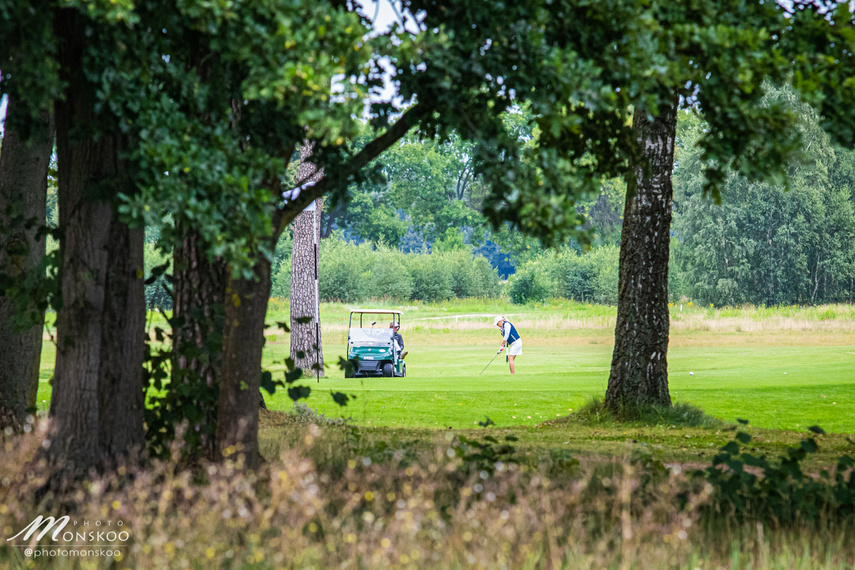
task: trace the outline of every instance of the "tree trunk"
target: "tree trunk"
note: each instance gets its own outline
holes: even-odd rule
[[[144,332],[142,274],[142,249],[141,230],[131,230],[114,217],[113,202],[118,192],[132,194],[136,189],[120,156],[126,146],[114,118],[106,114],[95,115],[96,89],[85,77],[83,51],[89,39],[75,9],[57,10],[54,29],[59,41],[60,74],[67,85],[64,98],[55,103],[59,176],[58,196],[62,234],[61,307],[57,317],[57,355],[51,411],[53,419],[50,454],[72,469],[99,467],[109,455],[130,453],[143,438],[139,394],[142,390],[142,344]],[[93,132],[93,125],[99,125],[99,132]]]
[[[171,403],[179,409],[193,404],[200,412],[200,417],[188,427],[199,436],[202,454],[213,461],[217,458],[216,431],[216,418],[219,395],[219,379],[222,360],[224,316],[224,298],[227,281],[227,270],[224,262],[209,260],[205,245],[197,233],[189,230],[184,233],[182,244],[174,250],[173,274],[174,278],[173,309],[173,364],[170,390],[174,399]],[[185,396],[175,388],[181,383],[191,384],[190,393]]]
[[[254,268],[255,279],[230,279],[227,291],[223,345],[223,354],[217,423],[217,443],[221,457],[230,457],[235,453],[243,455],[243,466],[252,469],[257,467],[261,459],[258,448],[259,393],[260,387],[262,352],[264,344],[264,327],[271,285],[271,264],[265,257]]]
[[[339,203],[339,205],[327,211],[327,217],[322,214],[320,219],[324,221],[321,228],[320,238],[324,239],[330,237],[332,228],[342,211],[342,207]]]
[[[676,104],[660,110],[660,115],[651,121],[646,111],[637,109],[633,118],[633,127],[642,152],[642,162],[633,165],[632,173],[627,182],[627,195],[622,232],[619,267],[619,291],[614,350],[605,404],[612,409],[648,404],[671,405],[667,373],[667,354],[669,334],[668,271],[672,192],[672,178],[676,130]]]
[[[146,312],[144,288],[144,229],[130,228],[113,217],[109,234],[108,267],[104,310],[101,365],[99,382],[101,450],[109,457],[121,456],[132,450],[141,450],[144,446],[144,418],[145,394],[143,362],[145,354],[145,322]]]
[[[0,224],[8,233],[0,251],[0,273],[13,280],[18,281],[33,273],[45,255],[46,239],[35,234],[46,224],[46,206],[47,176],[53,144],[53,124],[47,111],[42,112],[32,131],[31,139],[25,142],[9,120],[19,109],[15,98],[10,98],[7,105],[5,134],[0,159]],[[38,384],[44,322],[44,312],[31,303],[25,310],[31,315],[20,315],[20,306],[4,294],[0,299],[0,428],[21,426],[27,409],[35,407]],[[31,326],[22,331],[15,322],[23,317]],[[7,213],[20,215],[20,220],[13,222],[8,218]]]
[[[303,370],[304,377],[313,376],[319,377],[324,375],[319,313],[315,314],[318,301],[316,284],[318,263],[318,248],[322,202],[319,198],[315,203],[315,211],[304,211],[293,220],[293,244],[290,301],[290,312],[291,326],[290,341],[291,357],[295,360],[295,365]],[[312,179],[315,183],[323,177],[308,160],[312,149],[305,143],[301,151],[301,162],[298,175],[298,180]],[[301,324],[297,319],[311,319],[307,322]]]

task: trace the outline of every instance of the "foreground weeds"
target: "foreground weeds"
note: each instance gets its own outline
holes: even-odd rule
[[[397,440],[368,441],[357,428],[344,424],[306,424],[288,420],[277,426],[290,443],[255,473],[243,474],[239,453],[222,463],[184,468],[169,462],[153,461],[143,469],[120,468],[108,474],[94,474],[69,495],[35,497],[50,474],[46,466],[33,459],[44,442],[45,422],[24,436],[6,436],[0,458],[0,525],[5,545],[0,548],[0,566],[67,568],[460,568],[778,568],[846,567],[855,560],[855,547],[847,535],[851,518],[816,521],[810,525],[769,525],[714,512],[716,485],[642,453],[596,464],[580,463],[568,452],[554,449],[539,463],[521,459],[516,440],[501,430],[487,429],[461,436],[448,432],[429,445]],[[69,516],[68,526],[53,539],[52,533],[7,541],[39,515]],[[101,556],[82,530],[122,529],[128,538],[116,540],[112,557]],[[26,557],[26,548],[91,551],[81,559],[71,556]]]

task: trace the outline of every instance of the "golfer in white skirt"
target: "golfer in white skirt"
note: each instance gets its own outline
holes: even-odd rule
[[[522,341],[518,333],[513,324],[502,316],[497,316],[494,321],[495,325],[500,328],[503,338],[502,344],[500,350],[507,345],[508,349],[507,357],[511,374],[515,374],[515,357],[522,354]]]

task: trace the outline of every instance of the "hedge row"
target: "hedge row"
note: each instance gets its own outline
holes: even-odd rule
[[[405,254],[398,250],[385,247],[375,247],[367,243],[357,245],[334,237],[322,241],[319,262],[319,293],[322,301],[357,302],[372,298],[382,298],[434,302],[453,298],[480,297],[497,297],[502,290],[498,273],[483,256],[473,257],[472,253],[464,250],[431,254]],[[272,296],[287,298],[290,293],[290,257],[280,263],[273,276]]]
[[[322,240],[319,264],[319,290],[322,301],[361,302],[371,298],[436,302],[453,298],[482,297],[498,297],[502,292],[502,284],[497,272],[483,256],[474,256],[467,249],[438,253],[405,254],[398,250],[366,243],[357,245],[336,237]],[[602,246],[582,255],[569,249],[558,252],[548,252],[519,267],[509,281],[506,292],[512,303],[540,302],[552,297],[602,304],[616,305],[617,294],[619,249],[613,246]],[[291,259],[287,254],[273,270],[271,297],[286,298],[290,296]],[[149,307],[171,308],[171,300],[163,288],[165,280],[163,276],[145,289]],[[152,267],[169,259],[147,244],[146,251],[147,276]]]
[[[550,297],[570,299],[575,301],[614,305],[617,301],[619,249],[614,246],[601,246],[583,255],[569,249],[558,252],[548,252],[518,268],[516,273],[509,280],[508,292],[511,302],[518,304],[529,302],[541,302]]]

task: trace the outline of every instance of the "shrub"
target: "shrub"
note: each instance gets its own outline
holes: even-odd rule
[[[458,228],[448,228],[443,235],[438,238],[434,243],[432,247],[432,252],[437,253],[444,253],[460,251],[467,252],[471,252],[471,248],[465,241],[463,232]]]
[[[450,268],[453,294],[458,298],[481,297],[497,297],[500,290],[500,281],[497,271],[493,269],[488,260],[482,256],[473,257],[470,250],[456,250],[436,255]]]
[[[482,297],[497,297],[501,290],[501,282],[497,272],[483,256],[474,257],[469,249],[448,251],[441,253],[404,253],[397,249],[382,245],[376,246],[367,242],[358,245],[345,241],[339,232],[322,241],[319,264],[319,287],[321,299],[327,301],[357,302],[370,298],[435,302],[453,298]],[[272,274],[271,297],[288,298],[290,293],[290,257],[283,257]]]
[[[473,271],[473,256],[471,252],[467,250],[454,250],[439,254],[444,263],[448,265],[451,271],[452,285],[452,291],[457,298],[465,298],[473,296],[473,292],[476,287],[475,281],[476,277]]]
[[[321,300],[351,302],[362,300],[366,297],[366,289],[370,275],[371,257],[371,246],[367,244],[357,245],[350,244],[336,237],[322,241],[319,263],[319,291]]]
[[[413,289],[413,279],[405,260],[405,253],[386,247],[379,247],[374,254],[371,268],[365,292],[368,297],[379,298],[388,298],[402,300],[409,299]]]
[[[316,408],[310,408],[306,403],[295,401],[293,407],[285,416],[297,424],[304,425],[308,425],[312,424],[322,426],[339,426],[344,425],[345,420],[340,418],[328,418],[323,413],[319,413]]]
[[[290,299],[291,273],[291,260],[290,255],[282,260],[277,267],[273,268],[272,272],[271,297],[277,297],[285,299]]]
[[[447,264],[441,256],[437,255],[420,254],[408,256],[408,264],[413,280],[411,299],[432,302],[446,300],[452,298],[454,294],[452,287],[453,283],[451,267]]]
[[[586,255],[596,275],[595,284],[594,302],[602,304],[617,305],[618,293],[619,267],[619,248],[613,245],[609,245],[596,248]]]
[[[291,258],[293,246],[291,235],[291,228],[289,227],[281,236],[276,247],[272,264],[271,273],[271,298],[277,297],[284,299],[290,299],[291,267]]]
[[[492,267],[489,261],[484,257],[480,255],[473,259],[470,265],[473,275],[473,288],[469,295],[473,297],[481,297],[494,298],[499,296],[501,289],[501,280],[498,274],[498,270]]]
[[[603,304],[616,304],[617,300],[619,268],[619,247],[608,245],[595,248],[588,253],[580,254],[572,250],[566,250],[555,257],[551,264],[542,262],[548,274],[552,276],[555,283],[553,295],[582,302],[589,302]]]
[[[511,302],[515,304],[523,304],[531,302],[543,302],[550,294],[547,279],[532,264],[528,264],[525,268],[513,275],[509,283],[509,294]]]
[[[855,461],[845,455],[839,458],[836,468],[830,471],[822,469],[816,478],[803,471],[801,464],[807,456],[818,451],[818,445],[814,437],[809,437],[771,461],[764,456],[749,453],[753,436],[739,430],[733,440],[720,449],[720,453],[713,458],[712,465],[703,470],[694,470],[694,476],[706,480],[713,488],[712,502],[706,506],[709,516],[717,518],[723,514],[733,516],[738,521],[758,520],[775,527],[793,527],[810,523],[823,523],[851,520],[855,511]],[[826,434],[818,425],[807,429],[818,435]],[[739,420],[744,425],[748,420]]]
[[[557,280],[559,285],[558,294],[562,297],[581,302],[593,302],[596,293],[597,275],[589,256],[580,256],[574,253],[563,257]]]

